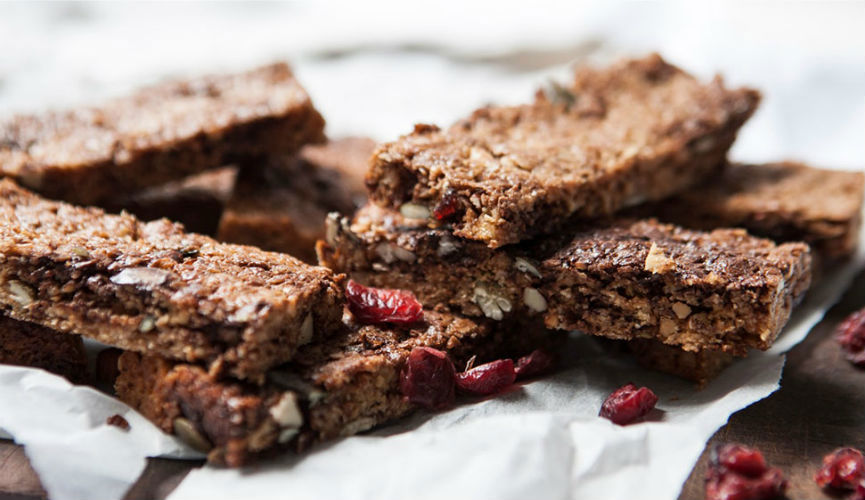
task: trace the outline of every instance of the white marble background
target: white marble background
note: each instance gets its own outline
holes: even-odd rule
[[[407,131],[417,120],[446,124],[484,102],[521,102],[551,76],[566,77],[569,64],[588,57],[603,60],[622,54],[640,54],[654,50],[704,77],[721,70],[732,83],[753,85],[765,91],[763,107],[746,128],[732,154],[737,158],[754,161],[794,157],[833,167],[863,168],[865,156],[865,2],[547,2],[476,2],[125,3],[0,3],[0,114],[97,100],[168,76],[241,68],[278,59],[290,60],[328,120],[332,135],[364,134],[387,140]]]

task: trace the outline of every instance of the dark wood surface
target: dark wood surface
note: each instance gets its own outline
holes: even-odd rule
[[[807,339],[789,353],[780,389],[769,397],[733,415],[728,423],[713,436],[684,486],[679,500],[703,499],[703,480],[709,449],[717,443],[736,442],[760,448],[770,463],[781,468],[789,481],[788,498],[796,500],[827,498],[815,485],[812,478],[824,455],[837,447],[850,445],[865,450],[865,370],[856,369],[846,361],[832,335],[833,329],[847,314],[865,305],[865,272],[856,278],[844,297],[811,332]],[[0,440],[0,500],[31,500],[44,497],[44,492],[21,447],[11,442]],[[150,458],[146,471],[126,496],[127,500],[164,499],[191,469],[201,463]]]

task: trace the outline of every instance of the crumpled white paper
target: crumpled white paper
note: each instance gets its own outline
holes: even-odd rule
[[[17,442],[25,445],[25,452],[50,498],[57,500],[70,499],[93,499],[97,491],[99,498],[113,499],[122,497],[125,492],[137,479],[145,467],[147,456],[196,457],[202,456],[175,439],[164,434],[143,417],[121,402],[90,387],[73,385],[61,377],[36,369],[0,365],[0,401],[4,401],[0,414],[0,427],[13,436]],[[128,432],[106,423],[106,418],[116,414],[123,416],[131,424]]]

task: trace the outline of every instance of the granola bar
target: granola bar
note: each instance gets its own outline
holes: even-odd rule
[[[127,352],[119,359],[120,374],[116,386],[118,396],[167,432],[173,432],[207,453],[211,462],[237,467],[284,448],[302,451],[316,442],[354,434],[406,415],[415,408],[400,392],[400,373],[412,348],[420,345],[446,351],[459,369],[474,355],[480,361],[526,353],[549,342],[552,336],[540,329],[522,331],[519,335],[511,334],[484,321],[477,321],[427,309],[422,323],[410,328],[387,328],[350,324],[344,335],[302,347],[292,363],[270,373],[266,385],[258,386],[227,380],[217,380],[200,367]]]
[[[416,125],[414,132],[376,149],[367,179],[371,199],[380,205],[400,209],[405,215],[451,225],[455,236],[484,242],[494,248],[555,230],[566,218],[607,215],[640,202],[668,197],[704,179],[719,168],[739,129],[756,108],[760,94],[750,89],[728,90],[719,78],[704,84],[653,54],[644,58],[620,62],[607,69],[581,68],[569,88],[558,87],[551,97],[540,93],[533,104],[511,107],[484,107],[446,130],[427,125]]]
[[[84,204],[90,204],[138,192],[141,188],[158,185],[252,156],[267,154],[291,154],[308,142],[322,142],[324,121],[286,64],[274,64],[242,73],[203,77],[165,83],[141,90],[129,96],[110,101],[99,107],[11,117],[0,123],[0,174],[14,178],[22,184],[51,198]]]
[[[0,315],[0,364],[5,364],[40,368],[62,376],[75,383],[86,383],[88,379],[87,359],[81,337],[60,334],[44,327],[27,322],[19,321]]]
[[[581,330],[591,334],[617,339],[649,338],[690,351],[713,349],[744,355],[749,348],[768,349],[788,319],[793,306],[804,294],[810,283],[810,254],[807,245],[800,243],[775,244],[771,241],[750,236],[744,230],[724,229],[707,232],[688,230],[650,220],[625,220],[576,233],[567,244],[540,265],[545,279],[542,289],[548,304],[544,322],[549,328]]]
[[[129,215],[107,215],[101,210],[45,200],[5,179],[0,182],[0,304],[7,315],[63,332],[79,334],[125,349],[156,354],[178,360],[211,363],[212,370],[224,371],[241,378],[260,378],[266,369],[289,360],[299,345],[332,331],[340,323],[343,299],[339,278],[324,268],[309,266],[287,255],[261,251],[255,248],[218,243],[209,237],[183,232],[182,226],[163,220],[144,223]]]
[[[635,209],[641,214],[655,216],[663,220],[696,229],[711,229],[721,227],[741,227],[756,235],[779,241],[803,241],[809,243],[817,256],[828,262],[849,257],[855,252],[858,242],[865,185],[865,175],[861,172],[847,172],[813,168],[799,163],[782,162],[767,164],[736,164],[727,166],[720,176],[697,188],[685,191],[667,201]]]
[[[235,183],[237,172],[236,167],[223,167],[201,173],[182,180],[151,188],[122,199],[110,201],[101,205],[107,212],[118,213],[124,209],[144,221],[149,221],[166,218],[174,222],[182,223],[187,231],[207,235],[216,235],[220,220]]]
[[[543,315],[549,328],[583,330],[588,333],[622,339],[657,338],[688,350],[719,349],[742,353],[749,347],[767,349],[789,317],[790,309],[810,283],[810,255],[807,245],[792,243],[780,245],[748,235],[742,230],[690,231],[651,220],[613,219],[590,224],[576,223],[558,235],[502,249],[491,249],[482,243],[454,238],[445,228],[430,229],[391,210],[368,206],[357,213],[353,221],[336,216],[328,218],[328,239],[317,244],[321,264],[373,286],[411,289],[423,304],[443,304],[466,315],[497,318]]]
[[[374,144],[373,140],[362,138],[347,138],[320,145],[305,146],[297,158],[273,157],[259,168],[246,168],[242,172],[219,222],[218,239],[229,242],[256,246],[268,250],[288,253],[308,262],[315,262],[314,244],[324,236],[324,221],[328,212],[335,211],[348,215],[366,201],[363,180]]]

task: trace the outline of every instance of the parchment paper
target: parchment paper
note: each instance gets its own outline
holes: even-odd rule
[[[525,3],[498,1],[450,9],[398,2],[314,8],[311,4],[222,4],[211,9],[192,5],[22,4],[0,7],[0,113],[96,101],[169,76],[244,68],[278,59],[289,59],[327,119],[329,135],[368,135],[385,141],[410,130],[415,121],[446,124],[487,102],[522,102],[550,78],[565,78],[570,62],[587,58],[602,60],[656,50],[704,78],[721,70],[732,84],[756,85],[766,96],[759,112],[742,131],[732,153],[734,159],[756,161],[793,157],[828,167],[863,168],[861,140],[865,122],[862,105],[865,8],[852,4],[836,7],[832,16],[812,4],[786,4],[776,9],[745,4],[676,4],[533,2],[530,15],[514,9]],[[432,416],[421,414],[400,425],[326,445],[299,459],[288,457],[254,470],[230,471],[205,468],[188,475],[171,498],[474,498],[675,498],[707,439],[734,413],[777,389],[786,351],[801,340],[850,282],[863,260],[862,255],[811,292],[773,349],[738,362],[700,392],[690,383],[638,368],[626,355],[609,354],[590,338],[574,334],[568,347],[573,368],[503,396]],[[117,499],[137,479],[148,456],[197,456],[114,399],[37,370],[0,366],[0,426],[22,444],[50,496],[56,500]],[[657,421],[621,428],[595,416],[608,392],[628,381],[650,386],[661,396]],[[119,412],[132,424],[129,433],[104,424],[105,418]]]

